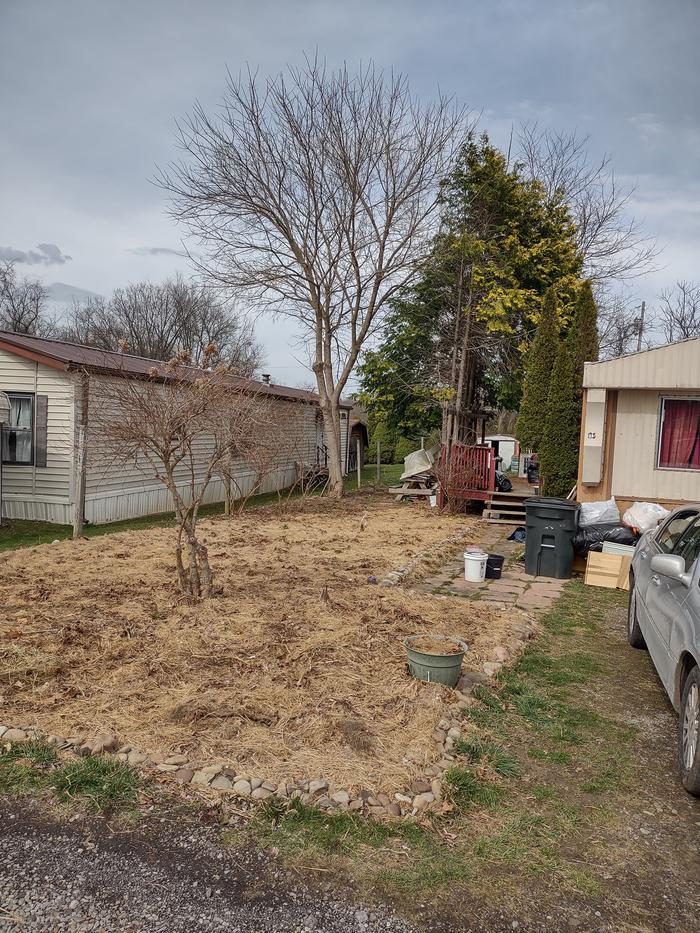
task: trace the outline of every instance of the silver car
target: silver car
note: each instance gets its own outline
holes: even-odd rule
[[[700,558],[700,504],[678,507],[657,529],[645,533],[637,544],[631,566],[628,619],[628,641],[634,648],[647,648],[661,680],[679,716],[678,745],[678,758],[683,785],[691,793],[700,797]]]

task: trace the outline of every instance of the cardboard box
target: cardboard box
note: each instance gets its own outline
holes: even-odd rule
[[[626,555],[602,553],[590,551],[588,555],[584,583],[588,585],[629,590],[629,573],[632,557]]]

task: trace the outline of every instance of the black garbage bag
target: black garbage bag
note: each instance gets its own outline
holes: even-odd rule
[[[511,480],[502,472],[496,469],[495,474],[495,481],[496,489],[500,492],[511,492],[513,487]]]
[[[614,522],[593,524],[579,527],[573,539],[573,545],[575,553],[581,556],[586,556],[589,551],[595,551],[600,552],[605,541],[631,546],[635,546],[640,536],[629,526]]]
[[[529,484],[535,485],[539,484],[539,466],[536,464],[532,464],[527,467],[527,480]]]
[[[507,540],[515,541],[517,543],[522,543],[526,541],[526,526],[519,526],[508,536]]]

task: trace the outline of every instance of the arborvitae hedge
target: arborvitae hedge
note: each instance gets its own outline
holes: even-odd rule
[[[559,346],[556,292],[551,286],[545,294],[541,317],[534,338],[527,356],[522,401],[516,427],[516,435],[522,445],[539,452],[545,429],[552,368]]]
[[[577,398],[581,399],[584,362],[592,362],[598,360],[597,310],[590,282],[586,281],[582,285],[578,295],[573,319],[567,341],[573,369],[574,382]]]
[[[540,470],[543,481],[543,493],[549,496],[566,497],[576,481],[578,461],[580,403],[577,397],[571,356],[566,345],[563,341],[558,350],[551,378],[544,435],[540,448]]]

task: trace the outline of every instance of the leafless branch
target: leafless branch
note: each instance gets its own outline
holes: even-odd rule
[[[38,279],[18,278],[14,261],[0,261],[0,329],[23,334],[30,334],[38,336],[51,336],[54,330],[54,324],[46,312],[47,292]]]
[[[673,287],[663,291],[659,297],[658,319],[663,329],[663,334],[667,343],[700,336],[700,284],[690,281],[677,281]]]
[[[411,96],[405,77],[379,74],[371,64],[352,75],[345,67],[331,73],[319,60],[307,60],[305,66],[264,81],[250,71],[237,79],[230,76],[218,115],[211,118],[200,104],[178,127],[182,159],[161,173],[159,182],[172,194],[172,215],[199,238],[203,258],[193,260],[215,281],[246,298],[258,308],[297,319],[310,346],[324,422],[333,494],[342,493],[342,466],[340,456],[340,398],[364,342],[377,323],[389,299],[412,279],[428,252],[436,224],[438,187],[467,131],[465,114],[444,97],[424,107]]]
[[[116,290],[111,299],[91,298],[84,302],[73,304],[60,335],[65,339],[108,350],[124,342],[134,354],[163,361],[171,359],[180,350],[187,351],[195,365],[199,365],[207,346],[213,343],[219,347],[220,356],[241,374],[250,375],[261,365],[261,350],[254,340],[249,324],[218,298],[211,289],[185,281],[181,276],[158,284],[138,282]]]
[[[522,125],[519,134],[520,157],[531,177],[539,180],[551,202],[565,204],[570,210],[576,226],[576,236],[584,261],[584,275],[597,282],[614,280],[623,281],[640,276],[652,270],[659,253],[656,242],[643,232],[640,224],[630,213],[630,204],[635,188],[619,186],[607,155],[597,159],[591,159],[588,137],[572,133],[541,130],[537,124]]]

